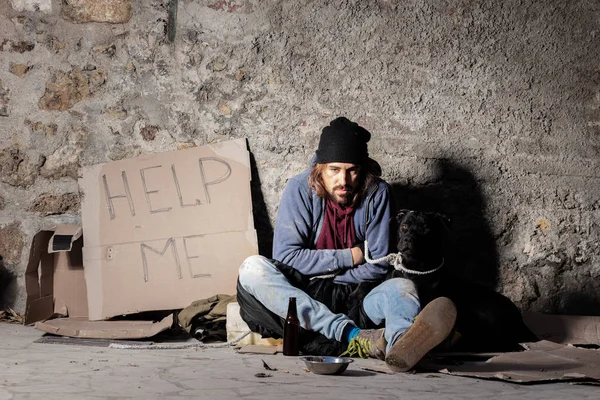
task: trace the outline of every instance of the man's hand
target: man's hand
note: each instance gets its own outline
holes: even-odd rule
[[[363,251],[360,247],[352,247],[351,250],[352,256],[353,266],[356,266],[361,264],[365,262]]]

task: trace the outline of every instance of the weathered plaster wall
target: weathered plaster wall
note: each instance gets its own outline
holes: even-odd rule
[[[600,4],[596,1],[478,1],[474,0],[334,1],[179,0],[174,43],[169,42],[168,1],[114,0],[99,2],[91,0],[0,0],[0,254],[5,259],[0,271],[0,307],[24,308],[23,274],[33,233],[59,222],[80,222],[77,178],[80,166],[246,136],[255,164],[253,187],[257,228],[263,253],[269,253],[271,227],[285,180],[304,169],[317,144],[320,128],[339,114],[358,121],[373,133],[369,153],[382,164],[385,178],[394,186],[398,207],[438,210],[452,217],[454,233],[449,262],[476,279],[495,285],[523,308],[551,312],[598,315],[600,300]]]

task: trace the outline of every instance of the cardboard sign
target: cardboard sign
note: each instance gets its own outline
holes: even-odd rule
[[[83,253],[90,320],[99,320],[121,315],[153,310],[181,309],[196,300],[221,293],[234,294],[239,266],[247,256],[257,254],[257,241],[253,223],[250,187],[250,174],[249,155],[244,138],[213,145],[138,157],[85,168],[79,183],[83,192],[82,215],[84,230],[84,244]]]

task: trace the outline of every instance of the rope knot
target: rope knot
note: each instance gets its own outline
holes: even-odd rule
[[[439,266],[431,270],[426,271],[422,271],[412,270],[407,268],[403,266],[401,253],[391,253],[386,256],[373,260],[369,256],[368,243],[365,239],[365,251],[364,255],[365,259],[368,263],[375,264],[383,262],[387,262],[391,265],[393,265],[395,269],[403,272],[408,274],[417,275],[425,275],[433,273],[439,270],[444,265],[444,261],[443,257]]]

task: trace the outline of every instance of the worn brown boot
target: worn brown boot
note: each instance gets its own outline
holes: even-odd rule
[[[412,326],[395,342],[387,353],[385,360],[390,369],[396,372],[404,372],[409,370],[416,364],[432,349],[446,339],[452,330],[456,319],[456,308],[453,302],[449,299],[445,297],[439,297],[430,302],[417,316]]]

